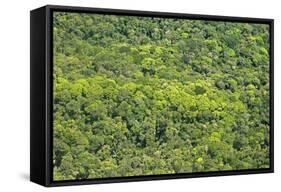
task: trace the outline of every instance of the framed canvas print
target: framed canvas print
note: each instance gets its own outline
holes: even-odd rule
[[[46,186],[53,186],[133,181],[247,174],[273,172],[273,19],[267,19],[171,13],[58,6],[48,5],[31,11],[31,116],[30,175],[31,181]]]

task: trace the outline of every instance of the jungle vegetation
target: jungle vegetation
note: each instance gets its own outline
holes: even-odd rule
[[[53,180],[95,179],[99,178],[215,171],[269,168],[269,160],[269,25],[262,24],[180,19],[106,15],[83,13],[74,13],[54,12],[53,23],[53,135]]]

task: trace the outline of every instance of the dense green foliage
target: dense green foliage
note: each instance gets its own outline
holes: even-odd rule
[[[66,13],[55,12],[53,25],[54,37],[54,63],[53,70],[54,84],[53,88],[54,108],[54,143],[53,150],[54,180],[65,180],[160,174],[265,168],[269,166],[269,25],[242,23],[176,19],[88,14]]]

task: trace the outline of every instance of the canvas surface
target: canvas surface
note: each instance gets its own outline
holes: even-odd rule
[[[125,16],[103,15],[86,13],[54,12],[53,29],[54,58],[53,65],[53,138],[53,177],[55,181],[166,174],[270,168],[269,149],[270,137],[269,132],[269,25],[261,24],[197,20]]]

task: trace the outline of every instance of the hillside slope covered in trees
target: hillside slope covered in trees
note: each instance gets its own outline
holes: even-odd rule
[[[264,24],[256,24],[195,20],[86,14],[54,12],[53,30],[54,36],[53,93],[53,127],[54,137],[53,150],[54,180],[92,179],[110,177],[181,173],[265,168],[269,166],[269,26]]]

